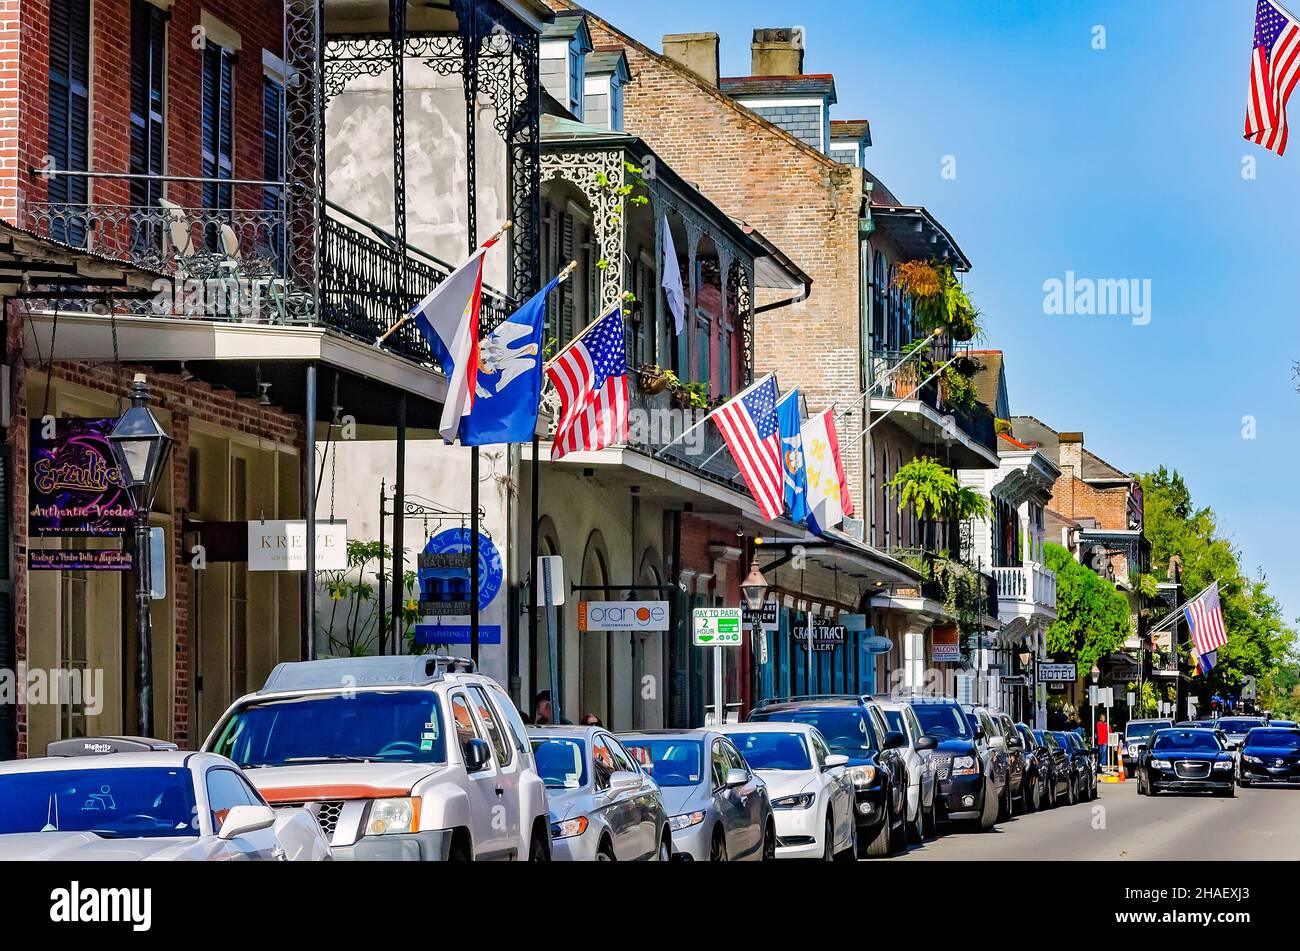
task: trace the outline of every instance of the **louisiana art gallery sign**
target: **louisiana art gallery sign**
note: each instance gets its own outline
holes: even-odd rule
[[[30,420],[29,433],[29,485],[28,532],[33,537],[109,537],[126,535],[134,517],[134,510],[121,472],[107,438],[117,422],[116,418],[47,418]]]

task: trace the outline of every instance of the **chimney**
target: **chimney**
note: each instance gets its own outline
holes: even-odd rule
[[[1075,478],[1082,478],[1082,456],[1084,437],[1082,432],[1061,432],[1059,436],[1059,467],[1063,470],[1070,469]]]
[[[663,50],[666,57],[696,74],[712,86],[717,87],[719,78],[719,37],[717,33],[704,32],[700,33],[669,34],[663,36]]]
[[[802,75],[804,52],[802,27],[757,29],[753,31],[751,74],[755,76],[789,76]]]

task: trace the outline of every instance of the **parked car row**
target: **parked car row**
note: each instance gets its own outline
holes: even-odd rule
[[[886,856],[938,834],[941,820],[984,831],[1012,815],[1097,796],[1096,760],[1075,734],[1037,731],[986,708],[933,697],[881,700],[857,695],[798,697],[761,702],[743,722],[706,729],[614,733],[600,726],[527,726],[502,687],[467,661],[443,656],[380,656],[280,664],[259,690],[232,703],[196,754],[140,738],[100,738],[52,744],[47,758],[0,765],[0,857],[76,857],[105,849],[124,858],[255,858],[276,859],[713,861]]]
[[[1149,796],[1164,792],[1208,792],[1225,797],[1234,797],[1236,787],[1271,784],[1300,784],[1300,729],[1291,721],[1272,721],[1261,718],[1230,717],[1212,721],[1199,721],[1190,727],[1177,724],[1158,729],[1136,745],[1138,793]]]

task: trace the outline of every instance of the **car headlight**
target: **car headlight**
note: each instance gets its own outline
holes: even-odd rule
[[[1233,761],[1216,761],[1213,766],[1213,770],[1231,770],[1233,767]]]
[[[1155,768],[1162,769],[1170,769],[1170,763],[1168,759],[1150,759],[1150,765]]]
[[[1246,762],[1255,763],[1257,764],[1262,762],[1261,758],[1253,755],[1243,754],[1243,758]]]
[[[979,773],[980,772],[978,763],[975,757],[970,755],[954,757],[952,761],[952,771],[954,775]]]
[[[669,823],[671,831],[679,831],[696,825],[702,822],[706,814],[706,811],[697,811],[689,813],[683,814],[670,817]]]
[[[800,794],[780,798],[773,801],[772,805],[774,809],[806,809],[812,806],[815,800],[815,793],[802,793]]]
[[[551,838],[564,838],[580,836],[584,833],[588,825],[588,819],[584,816],[553,823],[551,827]]]
[[[365,826],[365,834],[374,835],[408,833],[418,831],[420,807],[420,799],[411,797],[375,799],[370,805]]]
[[[847,772],[855,788],[860,789],[864,789],[870,786],[876,777],[876,767],[869,765],[858,765],[850,768]]]

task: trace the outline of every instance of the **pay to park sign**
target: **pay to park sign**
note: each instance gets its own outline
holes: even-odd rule
[[[693,643],[698,646],[713,647],[739,646],[743,643],[742,626],[742,609],[738,607],[694,608],[692,613],[693,627]]]

